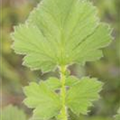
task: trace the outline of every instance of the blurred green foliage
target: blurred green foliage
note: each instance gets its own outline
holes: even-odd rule
[[[24,112],[16,107],[11,105],[8,106],[3,109],[0,119],[1,118],[3,120],[15,120],[13,119],[20,120],[26,120],[27,118]]]
[[[119,120],[120,118],[120,109],[119,107],[116,117],[115,115],[115,120]]]
[[[0,101],[3,100],[2,105],[0,104],[0,108],[2,106],[2,107],[6,106],[10,103],[19,106],[24,109],[25,109],[27,114],[30,115],[31,111],[26,108],[22,103],[22,101],[24,98],[22,87],[26,85],[31,81],[38,81],[41,79],[45,79],[49,77],[50,76],[56,76],[58,77],[59,75],[57,71],[53,73],[46,73],[44,74],[40,72],[42,71],[31,71],[27,68],[21,65],[22,63],[22,57],[19,56],[14,53],[10,48],[12,41],[10,37],[10,33],[13,29],[13,26],[18,24],[24,22],[27,17],[29,13],[33,8],[40,0],[5,0],[1,2],[0,3],[0,12],[1,16],[0,21],[0,31],[2,35],[0,37],[0,49],[1,53],[0,58],[1,67],[0,72],[0,81],[2,81],[2,84],[0,84],[2,88],[2,94],[0,94]],[[95,62],[87,63],[85,68],[74,65],[70,66],[70,73],[79,77],[86,75],[99,78],[99,79],[105,83],[103,90],[101,93],[101,98],[98,102],[94,103],[95,107],[91,108],[92,110],[93,111],[88,114],[93,118],[90,119],[89,117],[89,120],[108,120],[113,119],[112,116],[116,114],[116,112],[120,105],[120,11],[120,1],[118,0],[91,0],[98,8],[99,15],[102,20],[100,21],[104,21],[110,24],[113,29],[113,33],[112,34],[114,38],[112,44],[108,47],[104,49],[104,53],[105,57],[100,60]],[[71,113],[71,120],[79,120],[83,118],[77,118],[73,115]],[[101,116],[101,118],[94,118],[92,117],[95,116]],[[87,118],[84,118],[84,120],[88,120]],[[0,91],[1,93],[1,88]]]

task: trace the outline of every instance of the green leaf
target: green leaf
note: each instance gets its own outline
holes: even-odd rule
[[[98,99],[99,98],[99,94],[97,94],[101,91],[102,87],[103,84],[100,82],[95,79],[97,78],[93,78],[85,77],[83,78],[73,86],[70,89],[67,93],[67,95],[66,99],[67,105],[75,114],[79,115],[80,113],[83,114],[87,114],[88,110],[88,107],[92,106],[92,102]]]
[[[59,89],[61,86],[60,80],[59,79],[54,77],[50,77],[46,82],[45,80],[45,83],[50,89],[54,91],[55,90]]]
[[[0,118],[2,119],[0,120],[15,120],[13,119],[18,120],[27,120],[25,113],[21,110],[19,109],[15,106],[10,105],[6,107],[2,110]]]
[[[116,116],[115,115],[115,120],[120,120],[120,107],[119,109]]]
[[[30,85],[24,88],[25,95],[28,97],[24,100],[24,103],[30,108],[35,108],[33,115],[33,118],[36,119],[41,119],[46,120],[44,119],[49,119],[57,115],[59,112],[61,108],[60,100],[59,96],[55,93],[49,90],[47,86],[46,86],[44,82],[42,82],[39,84],[32,82],[34,83],[30,83]]]
[[[111,31],[109,27],[109,26],[99,22],[99,18],[97,16],[97,9],[89,2],[85,0],[44,0],[33,10],[25,23],[25,24],[17,26],[12,34],[12,37],[14,41],[13,45],[13,49],[14,49],[16,53],[25,55],[24,62],[23,64],[35,70],[37,69],[41,69],[45,72],[50,71],[61,65],[67,65],[71,64],[76,63],[84,64],[87,61],[93,61],[99,59],[103,56],[102,53],[101,48],[105,47],[106,46],[110,43],[112,39],[110,35]]]
[[[59,90],[61,88],[61,84],[60,80],[54,77],[51,77],[43,83],[45,83],[45,85],[48,85],[46,86],[52,90],[52,91]],[[70,76],[66,78],[66,82],[65,85],[66,87],[70,87],[77,83],[78,82],[80,81],[75,77],[73,76]]]
[[[69,87],[70,87],[74,86],[78,81],[79,83],[79,79],[73,76],[70,76],[66,78],[66,84],[65,85]]]
[[[24,59],[24,63],[22,64],[25,64],[31,68],[34,69],[38,69],[40,68],[44,70],[44,71],[48,71],[54,68],[54,60],[51,60],[54,58],[49,57],[49,53],[47,52],[50,50],[48,50],[50,46],[46,44],[48,44],[48,43],[45,39],[41,32],[37,27],[28,25],[19,25],[19,26],[15,28],[15,32],[12,34],[13,38],[14,40],[15,38],[15,42],[14,42],[12,47],[15,49],[16,53],[23,54],[25,54],[26,55]],[[47,50],[46,52],[46,48],[47,46]]]

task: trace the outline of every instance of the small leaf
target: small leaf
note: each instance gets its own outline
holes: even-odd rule
[[[30,108],[35,108],[33,116],[33,118],[38,119],[49,119],[57,115],[59,112],[61,108],[60,99],[58,95],[48,89],[48,88],[45,84],[44,82],[39,83],[41,84],[33,83],[32,83],[28,86],[24,88],[25,95],[28,97],[24,100],[24,103]]]
[[[88,110],[88,107],[92,106],[92,102],[98,99],[99,98],[99,94],[98,94],[101,90],[103,84],[100,82],[95,79],[97,78],[93,78],[85,77],[83,78],[78,82],[72,86],[68,92],[67,91],[67,95],[66,99],[67,105],[75,114],[79,115],[80,113],[83,114],[87,114]]]
[[[2,114],[0,114],[1,116],[0,115],[1,120],[15,120],[13,119],[18,120],[27,120],[25,113],[21,110],[14,106],[10,105],[8,106],[3,109]]]

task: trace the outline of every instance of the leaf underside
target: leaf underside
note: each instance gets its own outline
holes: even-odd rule
[[[16,53],[25,55],[23,62],[23,64],[29,67],[34,70],[41,69],[45,72],[53,70],[58,66],[63,65],[68,65],[74,63],[85,64],[86,61],[93,61],[103,57],[101,49],[109,44],[112,38],[111,39],[110,33],[111,31],[108,25],[99,22],[99,18],[97,16],[97,9],[91,3],[86,1],[87,0],[43,0],[31,13],[27,20],[26,20],[25,24],[22,24],[14,28],[14,32],[12,33],[12,37],[14,41],[13,46],[12,46]]]

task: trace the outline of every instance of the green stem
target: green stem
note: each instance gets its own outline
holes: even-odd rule
[[[60,117],[61,115],[61,120],[67,120],[67,114],[66,103],[66,99],[65,101],[66,97],[66,89],[65,85],[66,79],[66,66],[61,66],[60,68],[61,82],[61,93],[62,107],[61,113]]]

